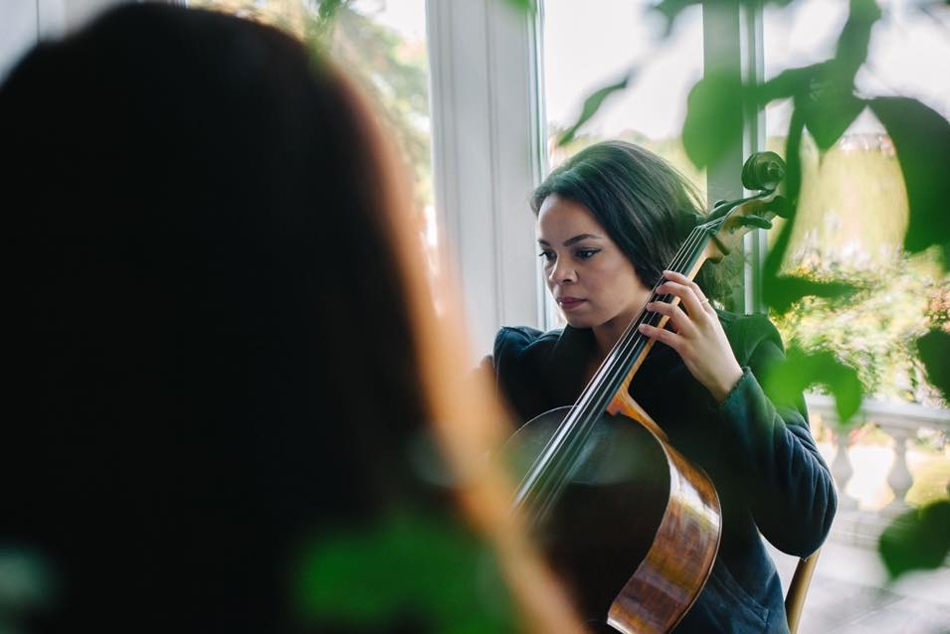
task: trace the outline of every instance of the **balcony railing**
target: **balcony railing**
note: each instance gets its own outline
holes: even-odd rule
[[[825,395],[807,395],[806,398],[814,430],[819,427],[830,439],[825,439],[831,470],[838,486],[839,500],[839,512],[835,524],[834,533],[837,537],[868,546],[874,546],[881,531],[892,517],[912,507],[906,496],[915,484],[914,475],[908,463],[908,450],[918,438],[928,437],[930,444],[943,453],[937,460],[948,460],[948,468],[942,471],[950,474],[950,459],[947,442],[950,437],[950,411],[913,404],[883,402],[866,399],[857,415],[843,427],[838,418],[833,398]],[[851,495],[848,484],[854,479],[866,476],[853,462],[852,457],[860,448],[860,440],[856,441],[856,430],[868,429],[871,425],[891,439],[888,457],[892,460],[885,480],[894,498],[885,504]],[[950,475],[943,491],[950,496]]]

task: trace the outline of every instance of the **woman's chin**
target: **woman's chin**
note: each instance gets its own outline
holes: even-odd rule
[[[564,314],[562,311],[565,320],[572,328],[581,329],[585,329],[593,327],[592,320],[581,315]]]

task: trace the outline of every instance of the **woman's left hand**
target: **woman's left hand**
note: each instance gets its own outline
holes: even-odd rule
[[[663,302],[652,302],[647,304],[646,309],[668,317],[671,329],[659,328],[645,324],[640,325],[640,332],[646,336],[670,346],[677,352],[692,375],[709,390],[717,402],[721,403],[742,376],[742,370],[732,350],[715,310],[698,285],[683,274],[671,271],[664,271],[665,282],[656,288],[658,295],[671,294],[680,300],[679,305]]]

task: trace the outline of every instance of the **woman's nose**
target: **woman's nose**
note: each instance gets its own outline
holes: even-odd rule
[[[552,283],[563,283],[576,281],[576,271],[567,263],[559,259],[552,265],[549,278]]]

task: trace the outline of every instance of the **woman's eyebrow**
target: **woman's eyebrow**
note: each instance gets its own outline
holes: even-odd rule
[[[601,240],[602,238],[594,234],[586,234],[580,234],[572,237],[563,242],[563,246],[567,247],[587,239]],[[538,244],[545,246],[550,246],[549,242],[539,237]]]

